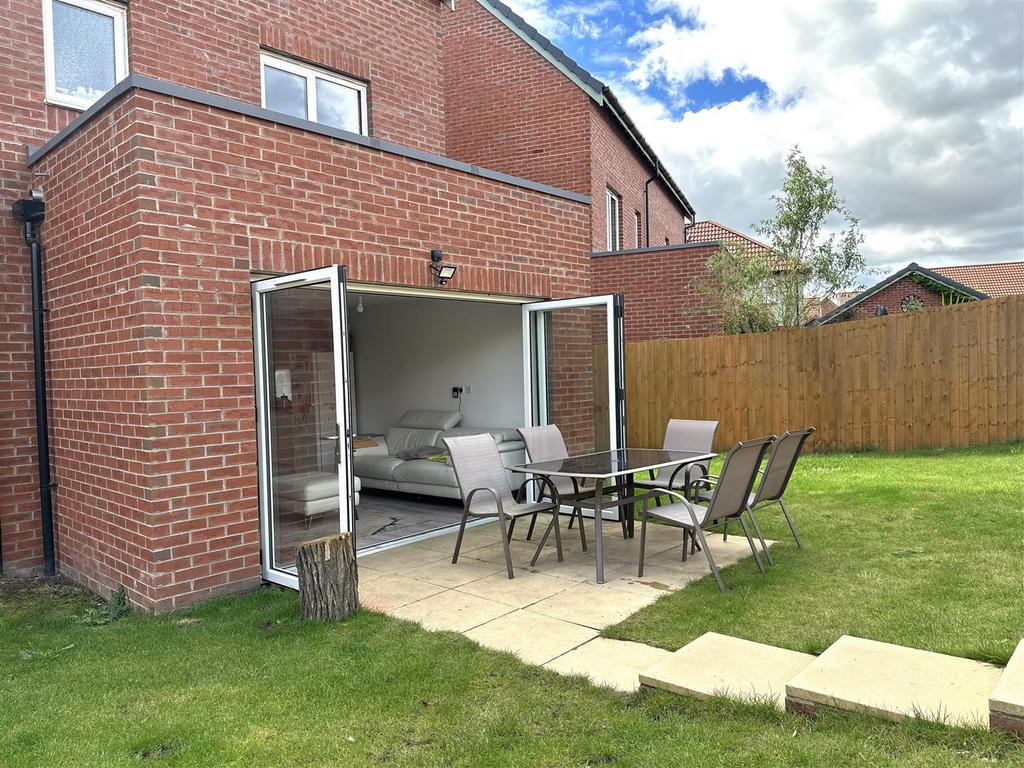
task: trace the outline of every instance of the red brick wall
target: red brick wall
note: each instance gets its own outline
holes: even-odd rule
[[[589,218],[586,205],[147,92],[133,92],[37,165],[48,172],[50,283],[65,292],[51,318],[55,471],[62,487],[57,501],[59,565],[101,591],[125,582],[135,603],[160,611],[255,582],[259,575],[252,347],[249,271],[291,272],[340,262],[348,265],[351,280],[430,286],[428,250],[441,247],[460,268],[451,288],[559,297],[590,293]]]
[[[696,337],[722,333],[721,319],[711,313],[703,296],[692,287],[693,282],[703,274],[706,261],[717,251],[717,244],[688,246],[608,256],[597,256],[592,259],[594,293],[624,293],[624,300],[626,341]]]
[[[444,13],[444,87],[447,128],[447,153],[449,157],[590,195],[588,96],[475,0],[458,3],[455,13]]]
[[[848,319],[862,319],[874,316],[877,306],[884,306],[889,314],[898,314],[902,312],[901,305],[906,296],[914,295],[920,300],[923,307],[928,308],[942,305],[942,295],[913,281],[908,275],[865,300],[853,308]]]
[[[608,250],[606,192],[609,186],[618,193],[621,199],[621,221],[620,242],[622,248],[645,247],[645,220],[644,191],[645,183],[653,174],[650,165],[643,161],[618,129],[612,125],[606,113],[591,102],[590,110],[592,167],[591,194],[593,199],[592,236],[595,251]],[[650,184],[650,243],[651,247],[664,245],[666,238],[673,244],[682,242],[684,219],[682,213],[669,196],[663,182],[658,181]],[[641,243],[636,240],[635,211],[641,214]]]
[[[325,0],[248,0],[173,2],[162,0],[131,0],[128,17],[131,71],[259,104],[261,98],[259,56],[261,45],[369,81],[371,133],[380,138],[436,152],[444,152],[445,136],[440,30],[441,15],[448,12],[437,0],[379,0],[375,2],[329,2]]]

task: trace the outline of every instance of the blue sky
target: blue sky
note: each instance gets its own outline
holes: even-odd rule
[[[923,2],[844,2],[711,0],[506,0],[514,9],[613,89],[694,204],[699,218],[711,218],[748,233],[772,212],[771,195],[779,189],[786,152],[797,144],[813,164],[826,166],[860,223],[866,239],[862,251],[873,269],[886,274],[915,261],[926,266],[1020,260],[1024,255],[1024,6],[1015,1]]]

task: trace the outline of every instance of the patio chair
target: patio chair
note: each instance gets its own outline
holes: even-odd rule
[[[761,535],[758,519],[753,515],[755,509],[778,503],[799,549],[802,544],[783,497],[806,440],[815,432],[814,427],[788,431],[774,441],[764,470],[758,473],[762,475],[760,484],[756,491],[750,496],[748,504],[750,516],[769,564],[774,563]]]
[[[671,419],[666,428],[662,449],[670,451],[686,451],[704,453],[711,452],[714,436],[718,425],[717,421]],[[694,480],[708,475],[708,462],[701,462],[677,466],[673,471],[663,470],[649,480],[634,480],[635,487],[645,489],[656,493],[655,501],[660,507],[661,497],[659,491],[668,490],[682,491],[690,486]]]
[[[547,479],[539,477],[528,478],[520,487],[520,492],[533,482],[541,486],[540,497],[548,495],[548,501],[529,503],[518,503],[513,496],[510,483],[493,437],[486,434],[442,438],[449,452],[464,505],[452,563],[457,563],[468,517],[497,517],[499,524],[508,578],[513,579],[514,575],[509,544],[508,521],[545,512],[552,512],[552,520],[531,562],[534,566],[553,525],[554,529],[558,562],[563,561],[558,515],[561,503],[557,488]]]
[[[704,478],[696,482],[713,489],[707,506],[692,502],[680,491],[665,488],[659,492],[670,496],[677,501],[652,509],[647,495],[643,501],[638,578],[643,576],[647,522],[651,516],[669,525],[683,528],[682,559],[687,560],[688,538],[692,536],[703,551],[721,592],[726,592],[725,586],[703,534],[703,528],[728,519],[739,519],[760,573],[765,572],[756,547],[743,516],[744,511],[749,514],[748,501],[761,463],[774,438],[770,436],[741,442],[732,448],[726,457],[721,473],[716,479]]]
[[[539,426],[518,428],[518,432],[523,436],[530,462],[542,462],[568,458],[569,454],[560,431],[556,425]],[[571,528],[574,518],[578,518],[580,524],[579,529],[582,551],[587,552],[587,542],[583,522],[582,501],[595,497],[596,487],[582,488],[578,479],[569,477],[553,477],[549,478],[557,490],[563,503],[572,503],[574,509],[570,515],[569,527]],[[537,516],[533,516],[527,534],[526,540],[531,540]]]

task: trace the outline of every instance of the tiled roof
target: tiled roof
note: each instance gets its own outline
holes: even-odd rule
[[[1009,295],[1024,294],[1024,261],[984,264],[963,265],[932,268],[933,271],[994,298]]]
[[[697,221],[686,229],[686,243],[714,241],[745,245],[750,253],[765,253],[770,251],[769,247],[765,244],[713,220]]]

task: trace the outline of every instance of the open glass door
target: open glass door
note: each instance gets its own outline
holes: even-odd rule
[[[570,454],[612,450],[625,447],[625,404],[623,358],[623,300],[621,294],[531,303],[523,306],[526,425],[556,424],[561,431]]]
[[[295,557],[298,546],[308,540],[353,529],[352,479],[349,459],[351,438],[348,398],[348,366],[344,268],[336,266],[257,281],[252,284],[257,396],[260,525],[263,575],[269,581],[297,588]]]

